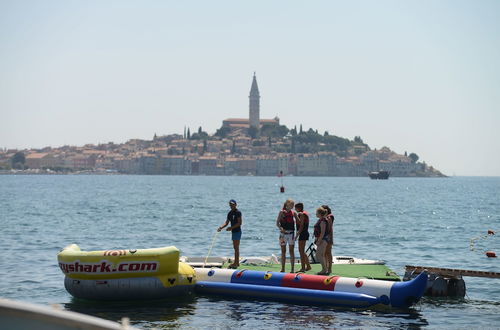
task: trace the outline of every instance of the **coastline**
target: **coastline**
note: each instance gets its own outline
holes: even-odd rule
[[[89,170],[69,172],[64,172],[48,170],[34,169],[29,169],[25,170],[0,170],[0,175],[117,175],[128,176],[132,175],[145,176],[150,176],[154,175],[161,176],[215,176],[230,177],[234,176],[241,177],[245,176],[268,177],[276,177],[273,175],[259,175],[249,174],[245,175],[233,174],[229,175],[213,174],[214,175],[206,174],[157,174],[135,173],[124,173],[116,171],[98,170]],[[451,177],[443,174],[437,174],[427,173],[420,175],[418,174],[406,176],[391,176],[391,178],[448,178]],[[363,177],[369,178],[368,174],[356,176],[332,176],[317,174],[319,175],[286,175],[283,177],[329,177],[350,178]]]

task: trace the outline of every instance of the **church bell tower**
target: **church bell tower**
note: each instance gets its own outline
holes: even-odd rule
[[[249,98],[249,126],[254,127],[258,129],[260,128],[260,96],[256,79],[256,75],[254,71],[254,73]]]

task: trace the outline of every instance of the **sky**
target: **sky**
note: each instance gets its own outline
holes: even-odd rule
[[[184,1],[10,0],[0,0],[0,148],[19,149],[122,142],[135,138],[151,140],[154,135],[182,134],[186,126],[193,131],[200,127],[211,135],[220,127],[224,118],[248,118],[248,96],[254,71],[259,85],[261,118],[280,117],[281,124],[313,129],[351,139],[359,135],[372,149],[386,146],[398,153],[416,153],[423,161],[448,175],[471,176],[500,176],[500,0],[343,1]]]

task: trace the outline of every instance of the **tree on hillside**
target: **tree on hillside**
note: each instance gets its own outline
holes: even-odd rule
[[[191,136],[191,139],[194,140],[205,140],[209,138],[209,136],[207,132],[203,131],[201,126],[200,126],[197,133],[193,133]]]
[[[25,160],[26,162],[25,156],[23,152],[16,152],[11,159],[12,167],[15,168],[24,168]]]
[[[319,134],[317,130],[313,130],[311,127],[306,133],[307,139],[309,142],[310,143],[316,144],[320,142],[321,142],[323,137]]]
[[[320,142],[321,142],[323,137],[314,130],[311,128],[306,132],[299,133],[299,135],[295,137],[296,141],[302,145],[305,144],[316,144]]]
[[[223,126],[222,127],[218,129],[214,135],[223,138],[227,137],[231,130],[229,127]]]
[[[361,144],[365,144],[364,143],[360,136],[355,136],[354,138],[354,142]]]
[[[202,153],[203,155],[206,151],[207,153],[207,141],[205,138],[203,141],[203,146]]]
[[[351,147],[351,143],[352,142],[347,139],[343,138],[333,135],[323,136],[322,142],[325,144],[324,151],[331,151],[335,152],[340,155],[342,154],[343,155],[347,153],[347,150]]]
[[[260,132],[261,136],[274,137],[278,138],[282,138],[288,134],[289,130],[285,125],[281,125],[277,126],[276,125],[264,124],[261,129]]]
[[[413,163],[416,163],[418,161],[419,157],[418,155],[414,153],[410,153],[408,157],[412,160]]]

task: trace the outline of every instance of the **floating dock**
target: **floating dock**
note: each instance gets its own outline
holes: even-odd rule
[[[462,276],[490,278],[500,278],[500,272],[483,271],[448,268],[406,265],[405,267],[406,271],[404,276],[404,280],[409,280],[416,277],[419,274],[425,271],[429,273],[425,295],[437,297],[451,297],[464,298],[466,291],[466,286]]]
[[[401,278],[395,272],[385,265],[385,261],[377,260],[363,259],[345,256],[333,256],[334,260],[330,276],[335,276],[393,281],[401,281]],[[281,268],[281,263],[277,257],[273,256],[269,257],[256,257],[240,258],[240,265],[237,269],[246,270],[280,272]],[[209,257],[205,258],[199,257],[189,257],[183,256],[180,260],[196,268],[214,268],[226,269],[232,263],[232,259],[227,257]],[[311,262],[311,269],[303,274],[314,275],[321,271],[321,265],[318,263]],[[294,272],[296,272],[301,268],[300,259],[296,258],[294,266]],[[285,272],[290,273],[292,268],[288,259],[285,265]]]
[[[388,267],[385,265],[367,265],[345,264],[338,264],[340,265],[333,264],[332,269],[332,276],[336,276],[356,278],[364,278],[380,280],[396,281],[400,281],[400,277]],[[238,269],[279,272],[281,269],[281,265],[277,264],[259,265],[251,265],[241,264]],[[304,273],[307,274],[317,274],[321,269],[321,264],[311,264],[312,269]],[[285,272],[291,272],[290,265],[289,262],[285,268]],[[299,263],[298,268],[296,264],[295,272],[296,271],[301,268]]]

